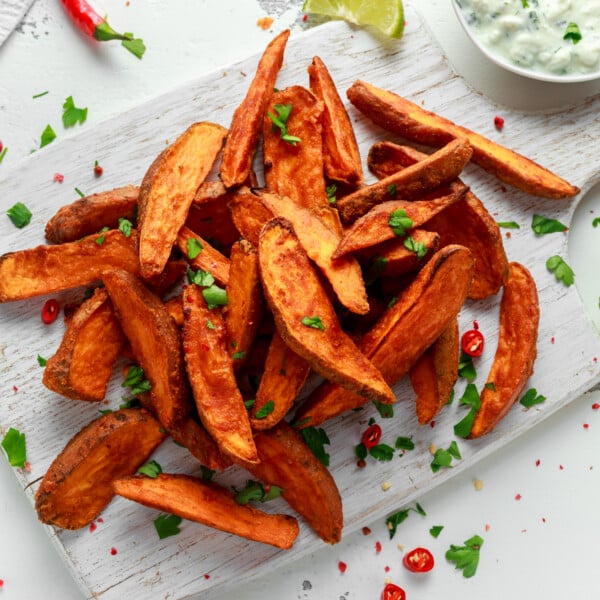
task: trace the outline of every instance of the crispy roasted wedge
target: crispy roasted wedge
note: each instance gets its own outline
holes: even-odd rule
[[[469,437],[476,438],[490,432],[507,413],[520,396],[534,369],[534,363],[537,353],[537,343],[539,319],[539,301],[535,282],[528,270],[520,263],[513,262],[509,264],[509,277],[504,287],[500,308],[500,327],[496,352],[493,363],[487,378],[487,384],[481,393],[481,406],[475,417]]]
[[[156,158],[144,176],[140,189],[138,205],[139,252],[142,278],[148,279],[162,272],[169,257],[178,232],[184,224],[197,189],[209,173],[223,145],[227,131],[219,125],[207,121],[193,124]]]
[[[298,206],[294,201],[287,197],[274,194],[266,190],[249,190],[245,187],[237,193],[233,204],[238,207],[233,209],[235,222],[248,221],[248,227],[240,222],[241,231],[255,246],[259,242],[255,234],[260,231],[257,224],[268,217],[282,217],[291,222],[304,250],[311,260],[316,263],[333,289],[340,303],[353,313],[364,314],[369,310],[364,282],[359,264],[353,256],[334,259],[333,255],[340,241],[339,236],[311,211]]]
[[[0,302],[20,300],[92,284],[100,279],[106,269],[119,269],[139,274],[139,262],[136,250],[136,237],[134,233],[128,238],[120,230],[111,230],[87,237],[80,241],[54,245],[43,245],[29,249],[8,253],[0,257]]]
[[[420,198],[429,192],[456,179],[470,160],[472,152],[472,148],[466,138],[458,138],[449,142],[439,150],[418,163],[388,176],[369,186],[365,186],[350,194],[339,199],[336,204],[340,216],[344,225],[349,225],[378,204],[398,198],[406,200],[414,200]]]
[[[114,496],[113,481],[121,477],[133,474],[150,456],[154,450],[165,438],[158,421],[143,409],[122,409],[99,416],[74,436],[49,467],[36,493],[35,506],[40,521],[66,529],[78,529],[87,525],[97,517]]]
[[[371,247],[391,239],[410,236],[410,231],[414,228],[420,227],[440,212],[463,197],[468,188],[462,184],[455,183],[451,192],[436,199],[415,201],[401,200],[390,200],[377,205],[364,215],[355,221],[345,232],[333,256],[336,259],[348,254]],[[395,223],[396,217],[408,219],[400,230]]]
[[[243,399],[236,382],[231,358],[228,347],[227,331],[219,309],[209,309],[199,286],[191,285],[185,288],[183,294],[184,317],[183,336],[184,354],[187,372],[200,418],[205,427],[217,443],[222,452],[238,460],[251,463],[258,460],[247,411]]]
[[[282,488],[282,496],[294,510],[306,520],[320,538],[331,545],[340,541],[343,524],[343,513],[340,493],[332,476],[328,470],[315,456],[297,432],[284,422],[280,422],[275,428],[257,433],[255,439],[261,463],[245,467],[255,476],[268,485],[276,485]]]
[[[177,245],[182,253],[188,260],[192,268],[196,270],[200,269],[204,271],[210,272],[218,283],[223,286],[227,285],[229,281],[229,272],[230,268],[229,259],[216,249],[206,240],[186,226],[183,226],[178,232],[176,241]],[[200,252],[190,259],[191,249],[200,247]],[[195,240],[192,246],[190,240]]]
[[[323,158],[325,174],[328,179],[358,187],[363,181],[363,174],[360,154],[354,131],[347,112],[337,90],[334,82],[325,64],[319,57],[315,56],[308,68],[310,89],[323,104]]]
[[[446,403],[450,400],[453,388],[458,378],[459,356],[459,339],[458,320],[454,319],[433,343],[417,360],[409,370],[410,381],[416,395],[416,412],[419,424],[429,423],[441,410]]]
[[[280,422],[290,410],[297,396],[307,379],[310,372],[310,366],[308,362],[293,351],[287,346],[277,331],[273,335],[268,351],[256,396],[251,413],[251,427],[256,431],[268,429]]]
[[[468,249],[461,246],[447,246],[437,252],[419,272],[413,282],[391,307],[387,308],[375,325],[359,339],[358,346],[380,372],[391,386],[403,377],[426,349],[433,343],[456,317],[466,297],[473,271],[473,261]],[[299,427],[316,426],[328,419],[365,404],[365,399],[349,392],[331,382],[325,382],[316,388],[298,410],[294,419]],[[414,322],[419,324],[418,335],[414,331]]]
[[[497,293],[508,276],[508,262],[500,231],[497,223],[474,193],[469,189],[460,202],[448,207],[429,221],[428,227],[440,234],[440,245],[459,244],[468,247],[473,255],[475,266],[473,278],[468,296],[473,299],[482,299]],[[390,172],[395,172],[426,158],[426,155],[410,147],[382,141],[372,147],[369,156],[369,168],[380,177]]]
[[[106,389],[112,375],[114,364],[124,345],[126,340],[107,293],[104,288],[96,288],[92,296],[83,302],[69,319],[60,345],[56,353],[47,360],[42,381],[47,388],[69,398],[88,401],[99,401],[105,398]]]
[[[146,377],[151,384],[150,399],[152,410],[164,428],[170,433],[178,423],[188,418],[192,411],[193,407],[186,379],[179,330],[161,300],[146,288],[137,277],[122,271],[110,271],[103,274],[103,281],[111,299],[122,328],[131,345],[134,354]]]
[[[355,81],[347,91],[347,95],[352,104],[375,123],[394,133],[416,142],[436,147],[443,146],[456,138],[467,137],[473,149],[473,161],[505,182],[523,191],[538,196],[557,199],[574,197],[580,189],[531,160],[521,155],[445,118],[427,110],[391,92],[380,89],[363,81]]]
[[[278,331],[287,345],[309,362],[312,368],[326,378],[337,383],[367,399],[383,402],[393,402],[395,398],[391,390],[377,370],[342,330],[336,314],[324,288],[301,245],[290,222],[282,218],[274,218],[263,227],[259,242],[259,264],[264,293],[273,314]]]
[[[70,204],[61,207],[48,222],[45,229],[45,236],[48,241],[54,243],[62,243],[75,241],[100,231],[105,227],[117,229],[120,217],[133,221],[138,199],[139,186],[127,185],[122,187],[90,195],[79,199]]]
[[[249,505],[241,505],[236,502],[234,494],[225,488],[189,475],[160,473],[156,478],[136,476],[122,478],[114,481],[114,490],[119,495],[149,507],[226,532],[283,549],[289,549],[293,544],[299,532],[298,522],[294,517],[281,514],[268,514]]]
[[[245,239],[241,239],[232,246],[230,258],[231,262],[231,275],[226,290],[228,301],[223,313],[227,336],[229,353],[233,362],[234,371],[238,371],[244,364],[258,332],[264,310],[264,302],[259,273],[257,249]]]
[[[274,90],[277,76],[283,62],[284,51],[290,34],[290,30],[284,30],[272,40],[263,53],[245,98],[234,112],[224,149],[220,170],[221,179],[227,188],[232,188],[246,183],[251,173],[252,162],[258,142],[266,109]]]

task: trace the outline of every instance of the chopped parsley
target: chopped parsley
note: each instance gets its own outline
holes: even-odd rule
[[[325,466],[329,466],[330,461],[330,457],[325,449],[325,445],[329,445],[330,441],[324,429],[313,427],[307,427],[300,430],[301,435],[304,441],[315,455]]]
[[[124,33],[124,35],[131,39],[122,40],[121,45],[139,59],[143,59],[142,58],[146,50],[146,47],[142,39],[138,38],[134,38],[132,33]]]
[[[151,390],[151,384],[145,377],[143,369],[137,365],[132,365],[127,369],[127,373],[124,381],[121,386],[130,388],[130,392],[134,397],[140,394]]]
[[[228,299],[226,290],[216,285],[212,274],[201,269],[194,271],[190,268],[187,272],[188,280],[191,283],[203,287],[202,294],[210,310],[218,306],[223,306],[228,304]]]
[[[48,124],[41,134],[40,144],[40,148],[42,148],[53,142],[56,137],[56,134],[51,126]]]
[[[329,204],[335,204],[336,200],[337,200],[336,196],[337,190],[337,185],[333,184],[327,186],[326,189],[327,200]]]
[[[440,525],[436,525],[438,526],[432,526],[429,531],[430,535],[435,538],[437,539],[444,528],[444,526]]]
[[[236,489],[235,502],[241,505],[245,505],[252,501],[266,502],[280,496],[282,492],[282,488],[274,485],[263,485],[256,481],[248,480],[244,489],[237,491]]]
[[[481,405],[480,397],[476,387],[473,383],[468,383],[465,389],[464,393],[459,402],[459,406],[469,406],[470,409],[466,416],[458,423],[454,427],[454,434],[465,439],[469,435],[476,415]]]
[[[182,518],[178,516],[170,514],[162,514],[154,520],[154,525],[160,539],[162,539],[179,534],[180,530],[179,526],[182,522]]]
[[[269,110],[268,115],[272,122],[271,132],[275,132],[280,131],[280,136],[282,140],[294,146],[301,142],[301,139],[288,133],[287,124],[288,119],[291,113],[292,108],[292,104],[275,104],[273,108],[274,108],[277,114],[277,116],[270,111]]]
[[[413,226],[413,221],[408,217],[403,209],[396,209],[389,215],[388,224],[392,229],[397,236],[401,237],[406,235],[407,230]]]
[[[546,400],[546,397],[538,394],[535,388],[530,388],[524,394],[519,401],[524,407],[529,408],[535,405],[542,403]]]
[[[558,232],[566,232],[569,228],[556,219],[549,218],[542,215],[533,214],[531,226],[534,232],[539,235]]]
[[[1,163],[5,156],[7,152],[8,148],[6,147],[4,147],[0,152],[0,163]]]
[[[419,259],[423,258],[427,253],[427,249],[424,243],[415,240],[411,236],[407,236],[404,241],[404,246],[410,251],[416,254]]]
[[[48,91],[44,91],[44,92],[39,93],[32,96],[32,99],[36,99],[44,96],[48,94],[49,93]]]
[[[459,361],[458,370],[459,376],[465,379],[470,382],[476,379],[477,374],[474,365],[472,357],[469,356],[463,353],[461,353]]]
[[[160,464],[154,460],[152,460],[140,467],[137,472],[152,478],[156,478],[159,474],[163,472],[162,468]]]
[[[42,356],[38,354],[37,357],[37,361],[39,366],[41,367],[45,367],[47,363],[47,359],[43,358]]]
[[[497,222],[498,227],[512,229],[520,229],[520,225],[516,222],[514,221],[506,221],[502,222]]]
[[[416,447],[411,437],[398,436],[395,442],[395,448],[401,450],[406,450],[404,451],[412,450]]]
[[[16,227],[20,229],[24,227],[30,223],[32,216],[31,212],[26,205],[21,202],[17,202],[10,208],[5,212]]]
[[[573,44],[577,44],[582,39],[582,35],[580,30],[577,24],[571,21],[567,26],[564,34],[562,39],[568,40],[572,40]]]
[[[325,332],[325,326],[319,316],[306,316],[301,319],[301,323],[307,327],[318,329]]]
[[[445,558],[449,561],[455,563],[455,568],[462,571],[464,577],[469,578],[475,575],[478,565],[481,545],[483,545],[483,540],[479,535],[475,535],[464,542],[463,546],[450,545],[450,547],[445,554]]]
[[[131,235],[132,230],[133,226],[132,222],[127,219],[123,217],[120,217],[118,221],[118,229],[122,232],[125,237],[130,237]]]
[[[373,401],[373,403],[381,417],[384,418],[393,418],[394,414],[394,408],[392,404],[386,404],[377,401]]]
[[[72,95],[66,98],[63,104],[63,112],[62,119],[64,127],[71,127],[78,123],[82,124],[86,121],[88,109],[86,108],[79,108],[75,106]]]
[[[549,271],[554,273],[556,280],[561,282],[568,287],[574,283],[574,273],[567,263],[559,255],[555,255],[546,260],[546,266]]]
[[[275,408],[275,404],[273,400],[269,400],[268,402],[263,405],[260,409],[256,411],[255,416],[256,419],[263,419],[273,412],[274,408]]]
[[[395,198],[397,193],[397,186],[394,182],[387,187],[387,191],[390,197]]]
[[[1,443],[1,445],[7,455],[10,465],[14,467],[24,467],[26,462],[26,445],[25,434],[11,427],[6,433]]]
[[[396,512],[390,515],[386,519],[386,525],[389,532],[390,540],[394,537],[398,526],[407,519],[411,512],[414,512],[422,516],[426,516],[426,512],[419,503],[415,503],[415,507],[410,507]]]
[[[200,253],[203,249],[203,246],[199,240],[195,238],[188,238],[186,243],[187,249],[188,258],[192,260],[196,258]]]
[[[462,457],[458,448],[456,441],[453,441],[447,449],[438,448],[435,453],[433,459],[430,464],[431,470],[435,473],[442,467],[451,468],[453,459],[461,459]]]

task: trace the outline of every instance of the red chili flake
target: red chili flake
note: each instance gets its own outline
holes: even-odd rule
[[[359,459],[357,462],[357,467],[362,468],[366,467],[366,461],[363,459]]]
[[[495,116],[494,119],[494,124],[497,130],[502,130],[505,122],[503,118],[499,116]]]
[[[554,344],[555,342],[555,338],[553,335],[551,338],[551,343]]]
[[[206,573],[205,575],[204,573],[204,579],[208,580],[210,578],[210,574]]]
[[[544,517],[542,517],[542,522],[545,523],[546,523],[546,518]]]
[[[89,525],[89,529],[90,533],[93,533],[97,528],[97,524],[93,522]]]
[[[540,459],[537,459],[535,463],[536,468],[538,465],[539,467],[541,463]]]
[[[584,423],[583,426],[584,429],[589,429],[589,425],[588,423]]]
[[[594,357],[593,360],[594,363],[597,363],[598,362],[598,358],[596,357]]]
[[[308,14],[304,14],[302,17],[302,21],[305,22],[308,20]]]
[[[111,555],[113,555],[113,556],[117,554],[117,552],[116,548],[112,547],[110,551]]]
[[[341,573],[345,573],[347,568],[347,564],[345,562],[341,561],[339,561],[338,564],[338,568]]]
[[[207,352],[210,351],[210,348],[208,344],[204,343],[203,342],[201,346],[203,350]]]
[[[517,493],[515,496],[515,500],[520,501],[522,497],[520,493]]]
[[[29,473],[31,473],[31,463],[30,465],[29,461],[26,461],[24,465],[24,470]]]
[[[94,167],[94,174],[96,177],[100,177],[103,173],[103,168],[96,160]]]
[[[104,522],[102,517],[99,517],[97,520],[98,523],[102,523]]]
[[[386,565],[384,568],[384,571],[387,573],[391,571],[389,570],[391,570],[389,566]]]
[[[479,329],[479,325],[477,320],[473,320],[473,329],[477,330]]]
[[[0,579],[0,588],[2,588],[4,584],[4,580],[2,579]],[[1,148],[1,144],[0,142],[0,146]]]
[[[0,152],[2,152],[3,148],[3,144],[1,140],[0,142]]]
[[[369,535],[371,534],[371,530],[370,528],[365,526],[365,527],[362,528],[362,532],[364,536]]]
[[[492,527],[488,524],[486,524],[484,528],[486,532],[490,532],[489,531],[491,528]]]
[[[41,317],[44,324],[48,325],[54,322],[59,314],[59,305],[56,299],[50,299],[45,302],[42,309]]]
[[[506,238],[510,239],[511,237],[511,232],[506,232],[505,234]]]
[[[53,179],[54,182],[62,183],[64,180],[64,175],[63,175],[59,173],[55,173]]]
[[[502,186],[501,185],[500,190],[505,193],[507,190],[508,189],[504,186]]]
[[[435,427],[435,420],[431,420],[430,422],[430,426],[431,428]]]
[[[593,404],[592,405],[592,409],[595,410],[596,410],[600,409],[600,403],[595,403]]]
[[[559,470],[564,470],[564,467],[561,463],[559,466]]]
[[[13,390],[15,393],[18,392],[18,387],[15,385],[13,385]]]
[[[378,540],[375,544],[375,549],[376,553],[380,553],[382,550],[382,545]]]

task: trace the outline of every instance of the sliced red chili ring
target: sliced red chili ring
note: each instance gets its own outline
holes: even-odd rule
[[[388,583],[382,591],[381,600],[406,600],[406,595],[404,590],[398,586],[392,583]]]
[[[477,329],[473,329],[465,332],[461,338],[461,349],[466,354],[473,357],[477,357],[482,354],[484,347],[484,335]]]
[[[48,325],[54,322],[58,316],[59,312],[59,305],[56,299],[50,299],[45,302],[42,309],[41,317],[44,324]]]
[[[410,572],[427,572],[433,569],[434,565],[434,558],[432,553],[425,548],[418,547],[405,554],[403,560],[403,564]]]
[[[375,447],[379,442],[381,438],[382,432],[381,427],[377,424],[372,424],[367,428],[363,434],[362,438],[362,442],[364,446],[368,449]]]

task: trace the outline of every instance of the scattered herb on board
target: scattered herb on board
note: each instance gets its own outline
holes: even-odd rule
[[[568,227],[556,219],[546,217],[535,213],[532,218],[531,228],[536,234],[541,235],[559,232],[567,232]]]
[[[14,467],[24,467],[26,462],[26,443],[25,434],[11,427],[6,433],[1,443],[1,445],[7,455],[10,465]]]
[[[416,503],[414,507],[410,507],[398,511],[390,515],[386,519],[386,526],[389,532],[390,539],[392,539],[396,533],[398,525],[399,525],[407,519],[411,512],[414,512],[422,516],[426,516],[426,512],[420,504]]]
[[[451,468],[454,459],[458,460],[462,458],[456,441],[452,441],[450,445],[447,449],[438,448],[434,453],[434,457],[430,464],[431,470],[435,473],[441,468]]]
[[[513,221],[505,221],[501,222],[497,222],[498,227],[510,229],[520,229],[520,225],[517,222]]]
[[[459,402],[459,406],[469,406],[470,410],[461,421],[454,426],[454,431],[455,435],[464,438],[468,437],[472,427],[475,417],[481,406],[480,396],[476,386],[472,383],[468,383],[462,396]]]
[[[31,212],[26,205],[21,202],[17,202],[5,212],[16,227],[20,229],[26,226],[30,223],[32,216]]]
[[[574,283],[574,273],[570,266],[565,262],[563,258],[558,255],[554,255],[546,261],[546,266],[548,270],[554,274],[557,281],[561,282],[568,287]]]
[[[330,457],[325,449],[325,445],[329,445],[330,441],[324,429],[313,427],[305,427],[299,431],[303,439],[313,453],[325,466],[329,466],[330,461]]]
[[[524,407],[529,408],[535,405],[542,403],[546,400],[546,397],[540,394],[538,394],[535,388],[530,388],[524,394],[519,401]]]
[[[156,478],[159,474],[163,472],[161,465],[155,460],[151,460],[140,467],[137,472],[152,478]]]
[[[248,480],[245,487],[241,490],[235,490],[235,502],[241,505],[245,505],[252,501],[266,502],[280,496],[282,492],[282,488],[274,485],[264,485],[258,481]]]
[[[164,539],[176,535],[180,533],[179,525],[181,524],[182,518],[178,516],[170,514],[160,514],[154,521],[154,525],[160,539]]]
[[[41,134],[40,143],[40,148],[44,147],[51,143],[56,138],[56,134],[50,124],[48,124]]]
[[[318,329],[325,332],[325,326],[319,316],[306,316],[301,319],[301,323],[307,327]]]
[[[292,110],[292,104],[275,104],[273,107],[278,115],[276,115],[270,111],[268,111],[268,115],[272,122],[271,131],[276,133],[279,129],[281,139],[286,142],[294,146],[301,142],[300,138],[289,134],[287,127],[287,122]]]

